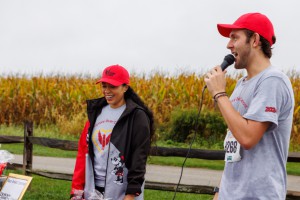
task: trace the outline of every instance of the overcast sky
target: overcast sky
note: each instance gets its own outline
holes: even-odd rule
[[[78,73],[98,75],[106,65],[119,64],[127,68],[130,72],[141,73],[149,73],[156,71],[172,74],[184,71],[193,72],[202,72],[222,62],[224,56],[231,52],[225,48],[228,40],[218,34],[216,23],[232,23],[241,15],[248,12],[260,12],[267,15],[273,23],[278,41],[275,45],[271,62],[283,70],[295,69],[300,71],[300,21],[300,0],[254,0],[248,1],[234,0],[125,0],[14,0],[0,0],[0,75],[14,73],[24,74],[55,73],[67,74]]]

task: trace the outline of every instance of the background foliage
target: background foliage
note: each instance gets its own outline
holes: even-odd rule
[[[86,118],[86,109],[85,100],[102,96],[101,89],[96,83],[96,79],[91,77],[82,75],[70,76],[62,76],[58,75],[29,77],[17,75],[0,76],[0,125],[5,125],[9,126],[22,124],[24,120],[30,120],[34,121],[35,125],[44,126],[55,125],[62,134],[79,135]],[[178,139],[178,141],[188,141],[195,121],[191,117],[197,112],[204,82],[201,74],[189,73],[182,73],[176,76],[170,77],[166,75],[158,73],[154,73],[149,76],[138,76],[134,74],[131,77],[131,86],[141,97],[154,112],[158,130],[158,138]],[[203,113],[200,118],[199,131],[203,131],[200,136],[207,140],[210,136],[219,137],[220,132],[224,134],[224,124],[208,92],[204,92]],[[300,100],[300,81],[299,74],[293,71],[288,74],[292,83],[295,95],[295,101],[294,120],[292,132],[292,138],[293,144],[300,144],[300,116],[299,114],[300,108],[299,104]],[[231,94],[240,75],[236,75],[227,77],[227,93]],[[190,122],[189,128],[182,126],[181,128],[175,125],[183,125]],[[169,135],[172,131],[174,135]]]
[[[167,133],[164,136],[166,140],[178,142],[190,142],[194,136],[196,130],[197,132],[196,139],[197,143],[201,146],[211,148],[213,145],[219,149],[223,147],[223,143],[218,143],[218,141],[223,141],[226,132],[227,126],[225,122],[219,113],[213,110],[211,111],[203,109],[199,117],[199,111],[196,109],[185,109],[183,110],[179,109],[175,109],[171,114],[171,119],[167,127],[168,127]]]

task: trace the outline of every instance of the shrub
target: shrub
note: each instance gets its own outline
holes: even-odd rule
[[[193,137],[196,129],[197,131],[197,142],[201,143],[205,146],[210,146],[216,143],[220,144],[220,141],[223,141],[226,131],[227,127],[225,122],[219,112],[206,110],[202,112],[197,120],[198,115],[198,111],[195,109],[191,109],[181,110],[177,109],[171,113],[171,119],[169,125],[169,130],[166,136],[166,139],[170,139],[176,142],[186,142],[190,141]]]

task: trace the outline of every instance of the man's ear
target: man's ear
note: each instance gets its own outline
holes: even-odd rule
[[[256,47],[261,46],[260,37],[260,35],[258,33],[254,33],[252,37],[253,41],[252,39],[252,43],[253,47]]]

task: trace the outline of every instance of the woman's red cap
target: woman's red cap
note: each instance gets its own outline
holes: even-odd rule
[[[130,80],[128,71],[123,67],[119,65],[113,65],[107,67],[103,70],[102,77],[95,83],[97,84],[101,82],[105,82],[115,86],[118,86],[124,84],[129,84]]]

